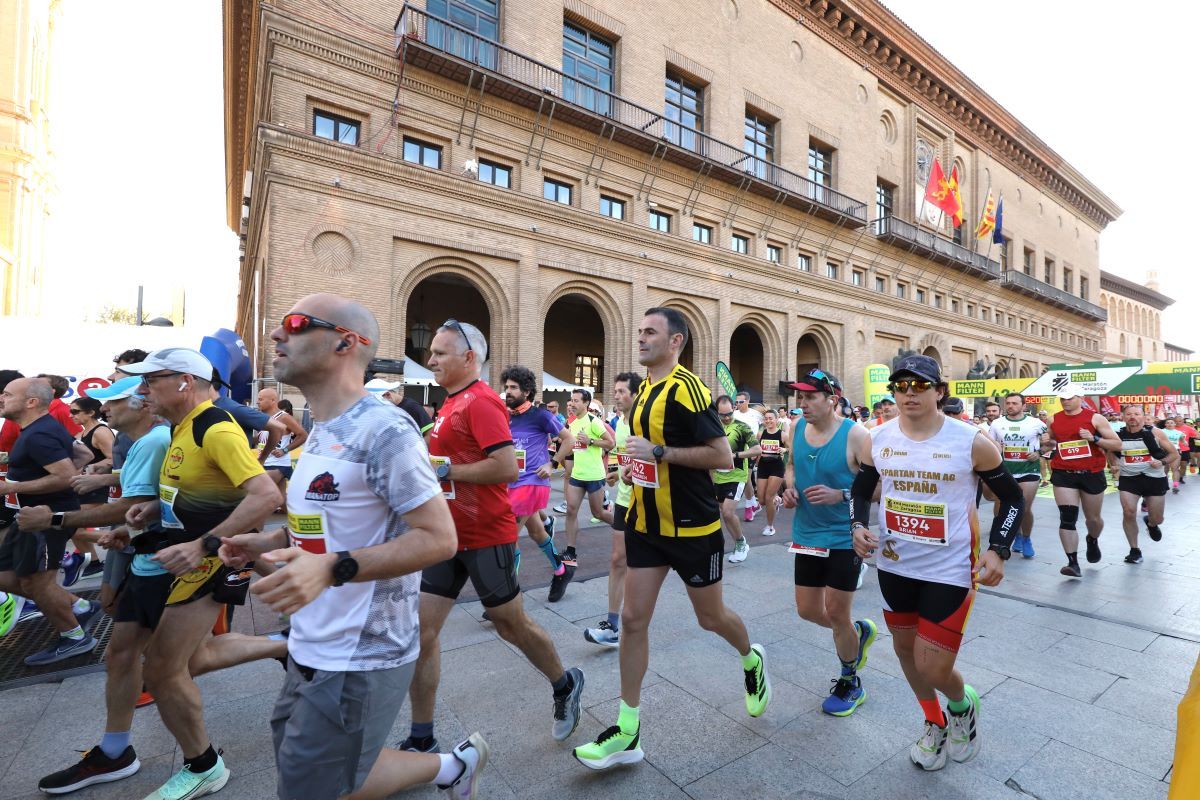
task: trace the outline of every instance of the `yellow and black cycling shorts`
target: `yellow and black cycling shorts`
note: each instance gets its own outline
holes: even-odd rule
[[[187,604],[205,596],[211,596],[214,602],[235,605],[244,604],[253,571],[251,563],[241,568],[232,568],[224,565],[220,558],[216,556],[205,557],[198,568],[175,578],[166,602],[167,606]]]

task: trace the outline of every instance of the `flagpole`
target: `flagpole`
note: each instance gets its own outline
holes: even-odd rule
[[[968,294],[964,296],[963,300],[964,304],[968,299],[974,298],[978,302],[981,296],[976,293],[974,289],[970,289]],[[993,230],[988,234],[989,238],[989,246],[985,258],[990,259],[991,247],[993,243],[991,238],[994,234],[995,228],[993,225]],[[985,199],[984,208],[981,214],[980,225],[987,214],[987,194],[985,194]],[[977,249],[979,237],[976,237],[972,251],[978,253]],[[997,202],[995,209],[999,209],[999,200]],[[989,180],[988,191],[989,195],[991,188]],[[978,231],[978,224],[975,230]]]

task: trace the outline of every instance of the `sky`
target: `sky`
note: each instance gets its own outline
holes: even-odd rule
[[[1186,236],[1193,223],[1175,214],[1186,214],[1200,179],[1200,161],[1195,157],[1196,125],[1191,79],[1195,72],[1192,51],[1171,38],[1171,31],[1194,31],[1200,23],[1200,3],[1175,3],[1166,14],[1143,12],[1115,0],[1011,0],[1003,3],[953,2],[946,0],[883,0],[886,6],[1117,204],[1125,212],[1100,235],[1100,268],[1141,284],[1150,269],[1159,271],[1160,291],[1178,301],[1163,313],[1163,336],[1170,343],[1200,350],[1200,336],[1190,312],[1187,286],[1195,286],[1196,249]]]
[[[55,208],[56,313],[82,320],[109,304],[133,308],[139,283],[146,287],[146,310],[153,314],[169,309],[172,289],[182,286],[187,294],[188,323],[206,330],[233,324],[237,289],[237,237],[225,226],[225,200],[221,4],[125,0],[118,4],[67,0],[57,29],[54,59],[53,140],[58,159],[59,200]],[[1189,222],[1173,215],[1186,213],[1200,179],[1188,78],[1194,72],[1189,49],[1165,40],[1165,24],[1182,32],[1200,28],[1200,3],[1175,3],[1169,16],[1131,13],[1128,5],[1110,0],[1011,0],[1003,4],[938,0],[885,0],[888,7],[1125,210],[1101,235],[1101,268],[1141,283],[1149,269],[1157,269],[1163,293],[1182,300],[1164,313],[1163,336],[1173,344],[1200,348],[1200,338],[1188,321],[1186,295],[1197,250],[1186,237]]]

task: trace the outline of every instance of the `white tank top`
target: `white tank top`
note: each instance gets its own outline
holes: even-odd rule
[[[872,458],[881,476],[879,569],[907,577],[968,588],[973,588],[972,571],[978,557],[980,537],[975,505],[978,479],[974,471],[971,454],[973,442],[979,431],[976,426],[946,417],[941,428],[931,439],[919,442],[908,439],[898,423],[879,426],[870,430]]]
[[[291,457],[287,450],[292,440],[292,434],[286,433],[281,438],[277,445],[277,448],[284,450],[284,455],[280,456],[269,454],[264,462],[264,466],[270,467],[275,466],[292,466]],[[259,446],[261,447],[265,445],[269,436],[268,432],[264,430],[259,432],[258,436]],[[285,412],[282,409],[271,416],[271,420],[278,420]]]

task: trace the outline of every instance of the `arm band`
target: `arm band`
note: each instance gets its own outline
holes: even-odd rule
[[[862,464],[851,488],[852,514],[852,522],[856,522],[869,526],[870,510],[874,493],[879,482],[880,476],[876,468],[872,465]]]
[[[989,538],[989,544],[1010,547],[1018,531],[1026,510],[1022,492],[1014,477],[1000,465],[986,472],[975,472],[998,499],[1001,506],[994,518]]]

